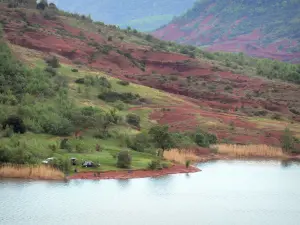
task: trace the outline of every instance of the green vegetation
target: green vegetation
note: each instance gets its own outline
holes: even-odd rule
[[[159,102],[163,96],[159,91],[122,81],[89,71],[84,71],[67,66],[59,62],[59,58],[51,57],[36,62],[36,67],[31,69],[16,60],[5,42],[1,39],[0,48],[0,105],[1,109],[0,116],[1,127],[0,132],[0,163],[31,164],[40,164],[48,158],[54,158],[47,163],[67,173],[73,173],[75,168],[80,171],[92,170],[97,171],[115,170],[124,168],[141,169],[148,168],[151,162],[157,161],[156,148],[168,149],[172,146],[196,145],[187,133],[170,133],[167,128],[152,125],[148,118],[149,110],[137,110],[133,113],[126,110],[129,104],[141,104],[146,102],[145,95],[150,96],[153,102]],[[102,166],[93,168],[84,168],[80,165],[86,161],[91,161]],[[160,160],[159,166],[155,166],[156,169],[169,165],[164,160]],[[77,158],[77,165],[71,165],[70,158]],[[159,143],[155,138],[159,136],[163,142]],[[146,95],[144,90],[148,90]]]
[[[296,152],[295,145],[295,143],[297,140],[293,135],[289,128],[286,128],[284,131],[284,132],[281,139],[282,145],[282,149],[287,153],[291,153]]]
[[[129,168],[131,167],[131,163],[132,159],[130,154],[129,151],[123,151],[119,152],[119,153],[117,157],[117,167],[122,168]]]

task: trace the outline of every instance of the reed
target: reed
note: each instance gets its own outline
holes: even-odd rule
[[[165,151],[164,154],[164,158],[170,161],[173,161],[182,164],[186,164],[186,163],[188,160],[192,162],[196,162],[200,159],[199,158],[198,156],[194,154],[194,152],[187,149],[172,149],[168,151]]]
[[[246,145],[226,144],[218,144],[220,145],[212,146],[217,149],[219,154],[226,154],[231,156],[240,157],[284,157],[285,155],[282,150],[282,148],[265,145]]]
[[[9,164],[5,164],[0,166],[0,178],[12,178],[33,179],[54,180],[63,180],[65,176],[63,172],[54,168],[44,165],[39,165],[35,166],[29,165],[19,165]]]

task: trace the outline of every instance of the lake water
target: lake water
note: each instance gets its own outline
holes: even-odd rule
[[[300,225],[300,166],[295,164],[286,165],[279,162],[235,161],[217,161],[198,165],[204,171],[193,174],[172,175],[159,178],[149,178],[126,180],[106,180],[98,181],[74,180],[66,183],[62,182],[30,181],[0,180],[0,225],[7,225],[97,225],[181,225],[185,224],[194,225]]]

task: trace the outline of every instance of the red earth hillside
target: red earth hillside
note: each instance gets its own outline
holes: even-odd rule
[[[83,26],[75,25],[74,18],[59,16],[52,20],[46,19],[35,10],[29,11],[18,9],[10,9],[0,4],[0,19],[3,25],[6,37],[12,44],[39,51],[45,54],[58,54],[64,62],[71,64],[82,64],[107,73],[118,78],[141,84],[168,92],[177,96],[185,102],[177,105],[172,109],[164,111],[159,107],[155,107],[151,118],[163,124],[169,124],[173,130],[186,130],[195,129],[199,124],[218,134],[221,139],[226,138],[242,143],[251,142],[278,144],[278,134],[272,133],[272,129],[262,129],[253,122],[249,121],[248,116],[280,119],[285,118],[295,122],[300,121],[300,90],[299,85],[290,84],[232,73],[229,68],[221,67],[205,59],[192,58],[182,54],[156,50],[143,39],[119,30],[111,26],[97,25],[87,22]],[[235,131],[229,131],[229,127],[235,127]]]
[[[153,35],[161,39],[174,41],[184,44],[188,44],[205,47],[209,51],[243,52],[253,56],[269,58],[297,63],[300,63],[300,40],[298,15],[300,4],[298,1],[285,1],[284,5],[281,1],[277,0],[271,1],[257,1],[259,0],[245,1],[235,0],[233,1],[211,0],[196,2],[193,8],[189,10],[186,14],[175,19],[168,24],[154,31]]]

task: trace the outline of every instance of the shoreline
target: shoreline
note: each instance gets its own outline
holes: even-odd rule
[[[160,170],[146,170],[148,169],[141,170],[111,171],[99,172],[101,173],[93,172],[80,172],[67,177],[68,180],[82,179],[95,180],[119,179],[124,179],[124,180],[128,179],[145,178],[153,178],[158,177],[175,174],[192,173],[200,172],[202,170],[192,165],[186,169],[185,165],[176,164],[168,168],[164,168]]]
[[[266,160],[289,161],[300,162],[300,155],[289,156],[283,157],[239,157],[227,155],[217,154],[211,154],[209,155],[199,155],[199,160],[192,165],[187,168],[185,165],[179,164],[175,164],[168,168],[164,168],[160,170],[151,170],[147,169],[133,170],[118,170],[97,172],[93,171],[89,172],[81,172],[70,175],[65,177],[61,179],[54,179],[42,177],[18,177],[4,176],[0,176],[0,179],[8,179],[13,178],[17,179],[40,180],[54,180],[59,181],[82,180],[110,180],[108,179],[124,180],[142,178],[155,178],[164,176],[169,175],[194,173],[203,171],[195,165],[212,161],[223,160],[229,161],[232,160],[255,160],[257,161],[262,160]]]
[[[118,179],[122,179],[127,180],[125,179],[148,178],[154,178],[169,175],[179,174],[186,173],[194,173],[202,171],[202,170],[194,165],[202,163],[219,160],[267,160],[290,161],[300,161],[300,156],[274,157],[238,157],[227,155],[215,154],[213,155],[206,155],[198,156],[201,158],[196,162],[188,168],[181,164],[175,164],[169,168],[165,168],[161,170],[151,170],[145,169],[141,170],[111,171],[100,172],[100,174],[98,177],[97,172],[80,172],[67,177],[68,180],[99,180]]]

